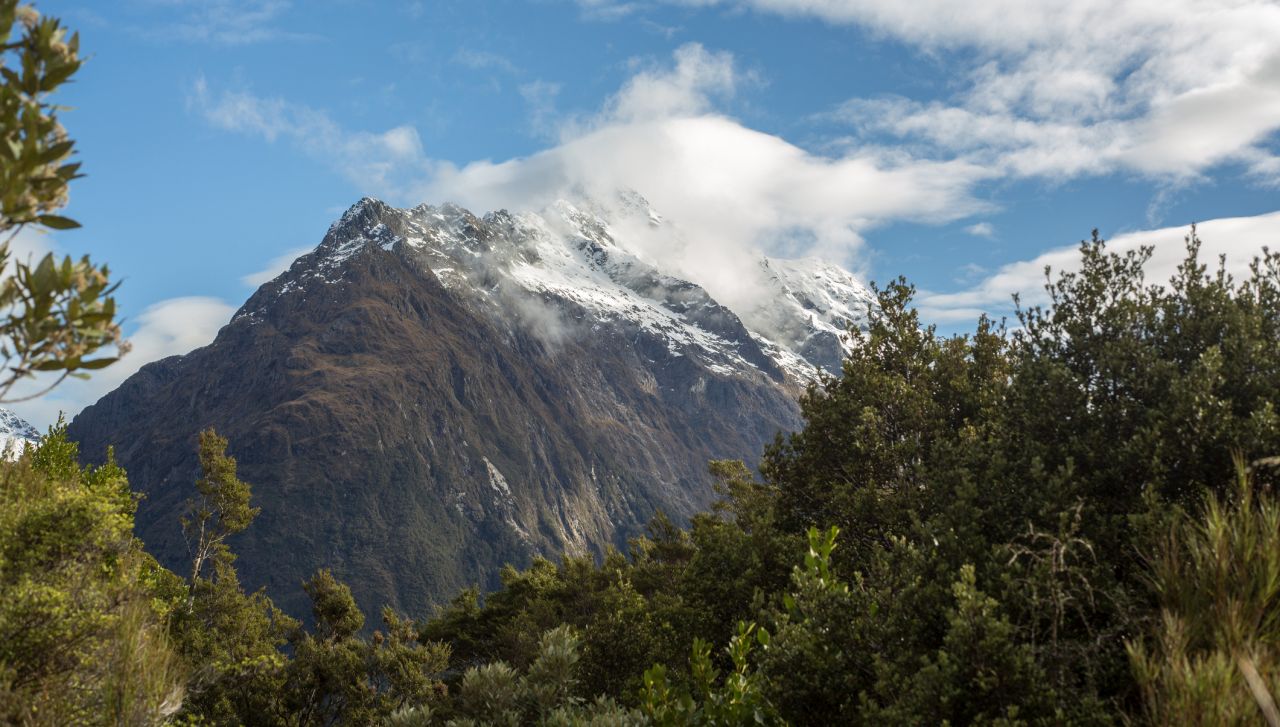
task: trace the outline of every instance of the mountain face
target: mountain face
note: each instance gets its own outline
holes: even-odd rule
[[[23,452],[27,446],[38,442],[41,435],[32,425],[13,412],[7,409],[0,408],[0,456],[15,457]]]
[[[187,551],[178,520],[196,480],[195,435],[210,426],[226,436],[262,515],[233,544],[246,587],[264,587],[288,612],[306,612],[300,581],[324,566],[348,582],[367,613],[385,604],[416,615],[473,582],[492,588],[502,564],[525,565],[533,554],[596,553],[633,535],[659,510],[681,521],[713,500],[706,461],[728,457],[755,462],[767,441],[800,425],[795,397],[820,369],[838,371],[843,332],[864,320],[871,297],[849,274],[824,262],[760,259],[757,304],[740,317],[693,283],[668,273],[636,251],[619,229],[642,229],[651,235],[679,234],[635,194],[623,194],[609,204],[559,202],[538,214],[498,211],[480,218],[454,205],[394,209],[376,200],[362,199],[331,226],[320,245],[255,292],[209,346],[150,364],[74,419],[69,430],[87,460],[100,461],[109,445],[144,497],[136,519],[139,535],[164,564],[184,571]]]

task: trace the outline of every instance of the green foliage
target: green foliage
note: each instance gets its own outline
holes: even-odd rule
[[[337,617],[337,622],[318,627],[320,638],[300,632],[293,637],[294,656],[288,665],[284,714],[298,724],[354,725],[375,724],[398,713],[403,721],[412,709],[430,713],[432,703],[440,700],[444,688],[437,676],[448,667],[449,648],[441,644],[419,642],[416,625],[387,608],[383,613],[384,630],[376,631],[369,640],[356,635],[363,620],[350,597],[350,590],[323,571],[308,583],[318,617],[321,612]]]
[[[121,353],[127,350],[117,321],[108,268],[92,264],[87,256],[75,262],[69,255],[60,261],[49,253],[34,265],[22,260],[10,260],[10,243],[26,225],[61,230],[80,226],[75,221],[56,214],[67,203],[68,183],[79,176],[79,163],[70,161],[74,147],[57,118],[58,109],[47,97],[70,79],[80,66],[78,33],[70,36],[55,18],[42,18],[32,7],[13,0],[0,0],[0,138],[0,269],[12,263],[12,273],[0,281],[0,355],[6,359],[7,372],[0,378],[0,400],[5,400],[16,382],[40,372],[59,372],[51,388],[69,376],[84,376],[82,372],[104,368],[117,357],[90,357],[102,348],[114,344]]]
[[[1055,695],[1045,685],[1031,644],[1019,641],[1016,628],[1000,612],[999,604],[977,588],[974,567],[965,565],[952,589],[956,605],[947,613],[948,628],[938,651],[922,658],[918,669],[909,677],[897,671],[882,675],[878,690],[879,704],[868,704],[863,718],[871,724],[1028,724],[1026,717],[1042,723],[1057,723],[1064,718],[1049,707]]]
[[[1160,602],[1159,618],[1152,626],[1149,637],[1129,644],[1129,651],[1142,693],[1146,717],[1154,724],[1242,724],[1277,723],[1275,695],[1280,692],[1280,502],[1272,491],[1258,491],[1251,475],[1240,460],[1236,491],[1228,497],[1210,494],[1199,518],[1180,518],[1151,557],[1152,581]]]
[[[769,632],[741,621],[736,635],[732,637],[726,650],[732,667],[722,680],[712,662],[710,644],[703,640],[695,638],[689,663],[692,685],[692,691],[675,690],[669,682],[666,667],[659,664],[645,672],[642,711],[657,725],[693,725],[724,726],[748,724],[784,724],[764,692],[764,676],[750,666],[749,657],[756,643],[767,649],[770,642]]]
[[[282,695],[289,658],[280,650],[298,627],[297,622],[280,612],[263,593],[246,594],[230,564],[220,563],[214,567],[215,577],[180,584],[170,624],[173,641],[192,670],[188,686],[189,697],[183,706],[183,718],[214,724],[279,724],[268,717],[283,710]]]
[[[395,714],[402,723],[429,712],[431,703],[442,698],[443,686],[437,677],[449,664],[449,647],[419,640],[419,626],[387,609],[382,615],[383,628],[366,638],[359,634],[366,620],[347,587],[323,569],[302,586],[314,603],[315,633],[305,632],[300,623],[280,612],[263,592],[245,594],[234,568],[235,557],[225,539],[248,528],[260,510],[252,505],[252,486],[238,478],[236,459],[226,454],[228,442],[211,430],[201,433],[199,455],[203,475],[196,483],[199,494],[183,524],[195,554],[190,580],[185,583],[166,572],[166,594],[173,613],[169,626],[181,654],[194,668],[180,719],[188,723],[230,725],[364,725],[380,723]]]
[[[360,631],[364,624],[364,615],[359,609],[349,588],[335,579],[327,569],[322,569],[309,581],[303,584],[303,588],[312,601],[317,634],[319,638],[327,640],[344,640],[350,638]]]
[[[0,722],[39,725],[98,724],[162,724],[182,703],[184,675],[163,628],[165,609],[156,596],[154,573],[158,568],[132,536],[134,502],[123,471],[110,460],[101,467],[80,469],[75,444],[66,440],[65,425],[59,423],[39,444],[16,461],[0,460]]]
[[[481,608],[476,591],[466,591],[423,628],[423,639],[448,641],[454,648],[455,662],[462,667],[503,660],[516,668],[527,668],[540,653],[539,635],[562,624],[573,626],[581,640],[585,691],[590,694],[633,695],[640,687],[640,675],[651,663],[678,659],[688,648],[676,638],[682,624],[692,618],[681,600],[667,597],[659,589],[668,587],[679,566],[660,560],[659,549],[637,544],[642,555],[632,564],[617,553],[608,554],[598,566],[588,558],[566,557],[559,565],[539,558],[524,572],[509,568],[502,573],[504,589],[489,596]]]
[[[641,725],[646,723],[638,712],[624,708],[606,697],[587,703],[580,696],[578,679],[581,639],[571,627],[561,626],[541,634],[537,654],[524,673],[502,661],[469,668],[463,675],[448,718],[443,711],[432,721],[425,719],[420,724],[475,725],[519,725],[528,724],[551,725]]]

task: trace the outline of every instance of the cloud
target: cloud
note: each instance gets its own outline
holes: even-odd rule
[[[709,113],[717,100],[731,98],[742,81],[753,79],[749,74],[744,77],[735,66],[732,54],[725,52],[710,52],[698,43],[687,43],[673,52],[674,68],[655,67],[640,71],[629,79],[619,91],[609,99],[599,119],[606,123],[626,123],[681,116],[689,116]]]
[[[854,98],[831,114],[860,130],[863,142],[885,136],[916,143],[918,151],[942,158],[965,158],[999,167],[1005,174],[1050,178],[1132,172],[1169,184],[1197,177],[1222,164],[1240,165],[1255,182],[1280,185],[1280,159],[1267,147],[1280,129],[1280,6],[1269,0],[1173,0],[1117,3],[1112,0],[1007,0],[962,4],[943,0],[663,0],[667,5],[754,11],[862,27],[879,37],[892,38],[944,59],[956,76],[956,93],[950,99]],[[578,0],[579,7],[605,19],[632,14],[642,9],[633,3],[603,0]]]
[[[604,21],[608,22],[621,20],[638,12],[646,7],[645,3],[637,2],[630,0],[576,0],[584,18],[591,20]]]
[[[1078,244],[1053,249],[1030,260],[1007,264],[972,287],[955,293],[920,295],[918,306],[924,319],[941,323],[961,321],[972,324],[983,311],[998,317],[1012,315],[1012,295],[1019,294],[1024,305],[1046,303],[1044,269],[1048,266],[1055,273],[1078,269],[1079,259]],[[1280,211],[1258,216],[1216,219],[1197,225],[1198,235],[1202,241],[1201,260],[1213,267],[1220,255],[1226,256],[1226,270],[1238,279],[1247,277],[1249,263],[1268,245],[1275,247],[1280,238]],[[1181,226],[1119,235],[1108,241],[1108,250],[1121,252],[1147,245],[1154,247],[1153,256],[1144,268],[1149,282],[1163,282],[1169,280],[1185,257],[1185,238],[1190,228]]]
[[[991,171],[963,160],[922,161],[872,150],[831,157],[808,152],[777,136],[756,131],[714,111],[754,77],[738,70],[732,56],[689,43],[676,50],[668,64],[645,64],[593,115],[553,125],[556,85],[529,83],[522,89],[536,123],[561,142],[532,156],[497,162],[482,160],[459,166],[428,157],[410,126],[379,133],[345,130],[321,111],[240,91],[213,92],[200,80],[192,93],[194,107],[214,126],[274,141],[286,141],[339,170],[364,193],[380,195],[398,204],[456,201],[478,212],[499,208],[538,209],[559,198],[588,193],[607,199],[616,189],[637,189],[678,226],[680,235],[654,235],[645,227],[627,231],[653,257],[682,272],[728,305],[751,303],[758,254],[819,254],[854,267],[866,230],[895,221],[947,222],[988,208],[970,193],[975,184],[990,177]]]
[[[263,269],[241,276],[240,281],[247,286],[256,288],[273,279],[288,269],[298,257],[314,249],[313,245],[291,249],[270,260]]]
[[[966,227],[964,231],[972,236],[988,238],[993,238],[995,235],[995,228],[990,222],[979,222]]]
[[[520,74],[520,69],[511,61],[505,57],[493,52],[468,49],[459,49],[452,58],[450,62],[474,70],[493,70],[513,74]]]
[[[949,222],[990,208],[971,193],[975,185],[992,177],[993,171],[965,160],[920,160],[876,148],[852,150],[832,157],[807,151],[778,136],[757,131],[717,112],[717,107],[757,80],[737,67],[732,55],[689,43],[676,50],[668,63],[644,63],[594,114],[561,122],[555,129],[556,145],[530,156],[501,161],[479,160],[461,166],[429,157],[410,126],[379,133],[344,130],[325,113],[279,99],[263,98],[241,91],[213,92],[201,81],[192,92],[192,105],[215,126],[272,141],[285,141],[326,162],[353,181],[360,193],[380,195],[397,204],[455,201],[479,212],[495,209],[537,210],[559,198],[586,193],[609,199],[617,189],[634,189],[647,197],[680,230],[678,235],[654,235],[645,225],[628,232],[650,255],[704,286],[727,306],[750,301],[756,256],[818,254],[855,268],[866,231],[901,220],[931,223]],[[528,86],[523,90],[534,111],[533,117],[552,129],[554,86]]]
[[[194,83],[187,104],[215,127],[259,137],[269,142],[285,139],[308,155],[332,165],[363,192],[397,199],[414,180],[429,172],[430,161],[425,156],[418,132],[411,126],[399,126],[380,133],[354,132],[343,129],[327,113],[278,98],[264,98],[245,91],[224,90],[218,93],[211,92],[205,79],[200,78]]]
[[[677,226],[682,235],[654,234],[643,227],[626,231],[656,259],[702,285],[728,306],[751,302],[757,254],[817,254],[855,266],[865,231],[894,221],[947,222],[988,208],[970,193],[975,184],[990,177],[989,170],[962,160],[922,161],[870,149],[832,157],[810,153],[777,136],[753,130],[714,111],[716,101],[729,98],[752,77],[737,70],[732,56],[689,43],[675,52],[670,65],[646,67],[626,82],[596,115],[564,124],[561,143],[536,155],[499,162],[479,161],[461,166],[439,163],[411,196],[417,200],[453,200],[473,209],[539,209],[559,197],[574,197],[583,190],[607,199],[614,190],[628,188],[639,191]]]
[[[113,365],[92,373],[89,380],[69,379],[48,395],[31,401],[5,405],[42,430],[56,420],[59,412],[65,412],[69,418],[117,387],[145,364],[168,356],[183,354],[211,342],[219,329],[229,321],[235,309],[223,300],[207,297],[182,297],[161,301],[145,309],[136,321],[136,326],[128,337],[133,347],[129,354]],[[38,391],[42,383],[37,380],[24,385],[24,391]],[[14,396],[22,396],[21,392],[15,391]]]
[[[283,29],[278,22],[291,9],[292,3],[288,0],[147,0],[153,11],[163,13],[166,8],[171,19],[149,27],[142,32],[153,39],[209,43],[219,45],[240,45],[279,40],[311,40],[316,36]]]
[[[901,98],[853,99],[836,113],[868,134],[883,133],[924,144],[935,153],[972,156],[1022,176],[1080,175],[1134,172],[1162,181],[1193,177],[1223,163],[1241,164],[1262,181],[1276,181],[1278,163],[1264,145],[1280,128],[1280,5],[1262,0],[1172,0],[1156,3],[1115,3],[1110,0],[997,1],[959,6],[942,0],[902,3],[879,0],[701,0],[684,4],[738,6],[859,25],[933,52],[960,51],[948,58],[963,67],[961,91],[951,100],[924,102]]]
[[[529,127],[534,134],[543,138],[554,138],[558,133],[556,102],[562,88],[562,84],[539,79],[519,86],[519,91],[529,111]]]
[[[58,253],[58,247],[53,234],[33,227],[24,227],[9,243],[10,258],[4,269],[0,271],[0,277],[7,277],[10,273],[14,262],[20,262],[34,265],[48,253]]]

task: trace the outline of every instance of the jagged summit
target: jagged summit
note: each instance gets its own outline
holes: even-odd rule
[[[0,408],[0,453],[11,455],[20,454],[27,446],[38,442],[40,434],[32,425],[8,409]]]
[[[431,270],[443,285],[505,325],[521,321],[551,340],[584,334],[601,321],[622,321],[664,337],[673,353],[694,356],[720,371],[788,377],[795,383],[807,383],[822,369],[836,374],[847,345],[848,330],[863,327],[874,297],[848,271],[815,258],[788,260],[760,257],[757,280],[743,282],[754,287],[753,304],[731,308],[714,299],[703,286],[667,269],[634,240],[634,223],[670,237],[670,245],[684,244],[679,233],[639,193],[627,190],[606,201],[585,195],[573,200],[559,199],[538,212],[495,211],[479,216],[454,203],[398,209],[370,197],[362,198],[335,221],[316,250],[300,258],[288,274],[296,283],[277,285],[277,295],[295,291],[297,277],[316,276],[330,281],[345,259],[369,247],[395,250]],[[252,319],[256,310],[248,307],[236,316]]]

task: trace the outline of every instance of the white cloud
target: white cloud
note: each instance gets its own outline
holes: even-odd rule
[[[877,150],[856,150],[837,157],[814,154],[773,135],[756,131],[714,112],[716,101],[727,99],[754,77],[737,69],[731,54],[711,52],[694,43],[679,47],[669,64],[644,66],[591,116],[562,123],[559,144],[532,156],[499,162],[482,160],[459,166],[429,158],[409,126],[381,134],[344,131],[324,113],[277,99],[263,99],[244,92],[213,93],[201,82],[193,93],[193,104],[216,126],[273,140],[286,140],[344,173],[363,191],[403,204],[456,201],[478,212],[499,208],[536,209],[583,189],[599,193],[627,187],[640,192],[683,230],[685,244],[651,250],[730,305],[744,295],[742,267],[751,266],[757,251],[788,255],[819,254],[855,266],[865,231],[896,220],[944,223],[987,208],[970,193],[975,184],[991,177],[992,171],[964,160],[922,161]],[[386,143],[392,134],[406,139],[400,146]]]
[[[1174,184],[1225,163],[1242,164],[1254,179],[1269,184],[1280,184],[1280,160],[1267,147],[1280,128],[1280,5],[1272,0],[992,0],[973,4],[936,0],[667,0],[666,4],[751,10],[859,26],[932,53],[946,53],[959,90],[952,99],[924,101],[901,98],[853,99],[835,113],[867,133],[885,133],[923,144],[935,155],[967,157],[1014,175],[1052,177],[1134,172]],[[579,0],[579,5],[603,14],[607,8],[637,10],[629,3]]]
[[[128,337],[133,349],[118,362],[104,369],[92,373],[89,380],[68,379],[51,393],[35,400],[5,405],[42,430],[56,420],[59,412],[65,412],[68,419],[115,388],[144,365],[167,356],[183,354],[211,342],[219,329],[229,321],[235,309],[222,300],[206,297],[184,297],[165,300],[148,307],[137,319],[136,326]],[[24,391],[38,391],[42,386],[40,379],[23,385]],[[21,391],[14,391],[14,397],[21,396]]]
[[[215,127],[260,137],[269,142],[286,140],[310,156],[331,164],[359,188],[361,192],[396,199],[417,179],[429,172],[429,162],[424,153],[419,135],[414,127],[402,125],[380,133],[352,132],[343,129],[326,113],[278,98],[265,98],[243,91],[212,92],[203,77],[194,84],[187,103]]]
[[[750,79],[749,75],[745,77],[736,69],[732,54],[725,52],[710,52],[698,43],[687,43],[674,52],[674,68],[659,67],[643,70],[629,79],[617,94],[610,98],[600,119],[606,123],[626,123],[709,113],[716,100],[731,97],[741,81]]]
[[[5,267],[0,273],[0,277],[8,277],[15,261],[30,264],[35,264],[47,254],[52,252],[56,253],[58,249],[54,236],[50,233],[33,227],[24,227],[9,243],[9,260]]]
[[[1280,4],[1255,0],[1206,2],[1197,0],[1115,3],[1110,0],[1056,0],[1045,2],[992,2],[959,6],[930,3],[758,1],[757,6],[792,12],[809,12],[834,21],[857,22],[929,48],[975,50],[979,58],[968,71],[968,85],[954,102],[856,101],[843,109],[851,118],[903,137],[927,141],[943,152],[976,154],[1003,164],[1011,173],[1026,175],[1087,174],[1134,171],[1160,180],[1194,176],[1224,162],[1244,163],[1262,177],[1273,175],[1272,156],[1262,146],[1280,127]]]
[[[244,285],[255,288],[273,279],[288,269],[298,257],[312,250],[314,246],[305,246],[289,250],[268,261],[263,269],[242,276],[240,280]]]
[[[990,222],[979,222],[965,227],[965,232],[973,236],[988,238],[993,238],[995,235],[995,228]]]
[[[861,247],[863,231],[891,220],[947,221],[983,208],[981,203],[968,196],[968,189],[985,171],[957,162],[896,165],[872,155],[852,155],[837,159],[815,156],[778,137],[751,130],[727,118],[704,116],[607,126],[537,155],[501,163],[477,162],[458,169],[444,169],[416,195],[429,200],[453,199],[473,209],[538,208],[581,187],[588,190],[637,189],[684,231],[688,243],[681,249],[654,250],[652,255],[679,264],[690,277],[728,299],[718,280],[728,285],[739,278],[734,264],[751,265],[753,249],[785,254],[820,254],[843,260]]]
[[[1016,292],[1025,305],[1046,303],[1044,271],[1047,265],[1055,273],[1079,269],[1078,244],[1053,249],[1030,260],[1008,264],[970,288],[956,293],[921,295],[918,304],[922,317],[929,321],[973,323],[983,311],[996,316],[1011,315],[1013,308],[1011,298]],[[1275,247],[1280,238],[1280,211],[1258,216],[1216,219],[1197,225],[1198,235],[1202,241],[1201,260],[1213,268],[1219,255],[1226,255],[1226,270],[1238,279],[1247,277],[1249,263],[1268,245]],[[1169,227],[1162,229],[1121,234],[1108,241],[1108,249],[1121,253],[1147,244],[1154,248],[1152,257],[1144,268],[1148,282],[1163,282],[1169,280],[1185,257],[1185,239],[1190,227]]]
[[[856,151],[836,158],[812,154],[779,137],[753,130],[713,111],[715,100],[727,98],[752,77],[739,73],[730,54],[709,52],[695,43],[677,49],[670,66],[645,68],[623,85],[596,116],[564,124],[561,144],[529,157],[499,162],[479,161],[459,167],[439,163],[412,196],[418,200],[453,200],[475,210],[537,208],[582,189],[606,196],[617,188],[637,189],[680,228],[685,242],[673,248],[671,236],[653,236],[643,229],[628,231],[637,239],[655,246],[648,252],[700,284],[729,306],[749,301],[757,252],[787,255],[818,254],[858,267],[853,255],[859,251],[866,230],[896,220],[939,222],[953,220],[987,208],[969,192],[991,172],[964,161],[919,161],[875,151]]]

